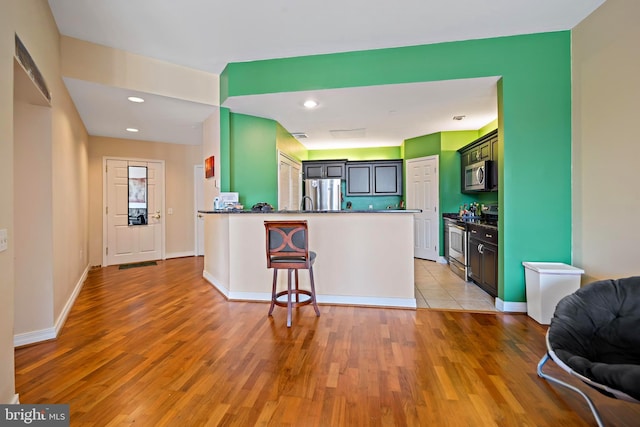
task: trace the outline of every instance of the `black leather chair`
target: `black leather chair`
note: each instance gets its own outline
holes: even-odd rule
[[[586,400],[599,426],[604,425],[600,416],[592,400],[581,390],[544,372],[542,368],[549,358],[564,370],[598,391],[610,397],[640,403],[640,277],[631,277],[623,279],[599,281],[586,285],[574,293],[565,297],[558,303],[546,335],[547,352],[538,365],[537,372],[540,377],[577,392]]]
[[[309,251],[308,244],[308,230],[307,221],[300,221],[265,221],[266,239],[267,268],[274,268],[273,278],[271,304],[268,315],[271,316],[275,305],[287,307],[287,327],[291,327],[292,317],[292,309],[305,305],[313,304],[317,317],[321,315],[317,305],[313,272],[313,266],[316,256],[315,252]],[[299,269],[308,269],[310,278],[310,290],[299,289],[298,274]],[[286,269],[288,274],[287,285],[287,290],[276,292],[278,270]],[[295,271],[295,288],[292,284],[292,275]],[[286,301],[278,299],[286,295]],[[295,301],[291,300],[295,295]],[[299,298],[303,294],[303,299]]]

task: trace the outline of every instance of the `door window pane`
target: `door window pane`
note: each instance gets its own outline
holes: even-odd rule
[[[141,166],[128,166],[128,219],[129,225],[143,225],[147,224],[148,215],[147,194],[147,167]]]

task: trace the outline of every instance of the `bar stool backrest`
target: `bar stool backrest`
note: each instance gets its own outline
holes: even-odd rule
[[[297,221],[265,221],[267,265],[268,268],[289,269],[308,269],[311,265],[308,246],[308,229],[306,220],[301,220]]]

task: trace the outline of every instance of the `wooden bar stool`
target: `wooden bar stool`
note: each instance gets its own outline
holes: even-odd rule
[[[275,305],[287,308],[287,327],[291,327],[292,313],[292,308],[313,304],[317,316],[321,316],[317,305],[313,272],[313,265],[317,253],[308,250],[308,229],[306,219],[297,221],[265,221],[266,239],[267,268],[274,268],[272,288],[271,304],[268,315],[271,316]],[[310,290],[299,289],[298,280],[298,272],[301,268],[309,270],[310,282]],[[276,292],[278,270],[286,268],[288,275],[287,290]],[[292,287],[292,275],[295,271],[295,287]],[[286,295],[286,301],[278,299]],[[307,297],[301,300],[300,295]],[[295,302],[291,299],[295,294]]]

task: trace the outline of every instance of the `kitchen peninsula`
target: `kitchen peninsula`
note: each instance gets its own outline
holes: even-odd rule
[[[200,211],[205,217],[205,255],[203,277],[230,300],[269,301],[271,296],[272,270],[268,270],[266,265],[264,220],[307,220],[309,228],[309,248],[317,253],[314,270],[317,298],[318,303],[415,308],[413,242],[414,214],[420,210],[373,210],[359,211],[343,210],[339,211],[286,211],[264,212],[234,211]],[[308,274],[300,272],[300,287],[308,288]],[[286,274],[280,274],[278,285],[279,289],[286,289]]]

